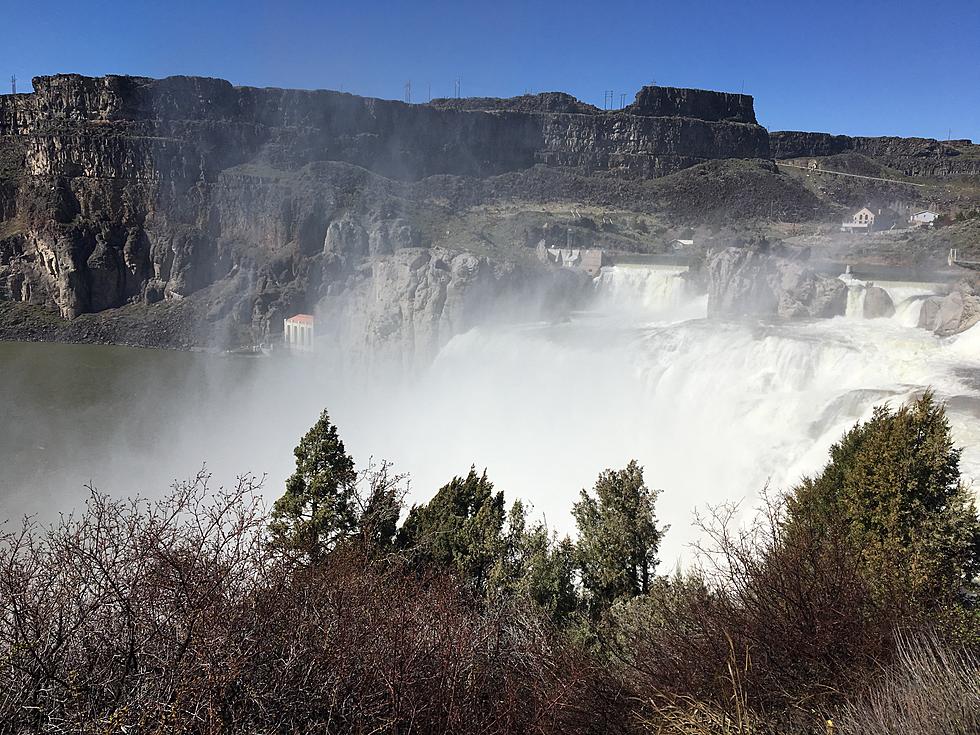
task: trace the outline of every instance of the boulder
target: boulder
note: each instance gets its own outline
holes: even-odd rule
[[[941,336],[947,336],[964,331],[980,321],[980,298],[969,284],[961,283],[947,296],[932,296],[924,299],[919,314],[918,327],[930,330]]]
[[[895,306],[893,301],[889,294],[883,289],[877,286],[869,285],[866,289],[863,308],[863,316],[865,319],[884,318],[889,318],[895,314]]]
[[[965,293],[961,290],[955,290],[943,299],[938,311],[933,329],[939,336],[947,336],[961,332],[980,321],[980,298],[973,294]]]

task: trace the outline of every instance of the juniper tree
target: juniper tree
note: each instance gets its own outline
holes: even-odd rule
[[[504,500],[502,492],[493,493],[493,484],[489,481],[485,472],[479,476],[472,466],[466,478],[455,477],[437,492],[428,503],[412,507],[398,535],[398,546],[411,552],[419,563],[449,567],[483,593],[487,590],[491,575],[502,553],[502,532],[504,524]]]
[[[348,455],[336,427],[330,420],[328,413],[324,410],[315,424],[304,436],[294,451],[296,466],[294,473],[287,479],[285,493],[275,502],[271,516],[270,530],[274,542],[284,548],[307,555],[311,560],[316,560],[342,538],[351,534],[357,526],[356,475],[353,459]]]
[[[633,597],[647,592],[658,560],[657,553],[664,529],[657,526],[655,504],[659,491],[649,489],[644,482],[642,467],[632,460],[625,469],[616,471],[608,469],[600,474],[594,486],[594,496],[582,489],[579,501],[574,504],[573,513],[578,530],[577,557],[582,583],[594,612],[603,609],[617,599]]]
[[[507,528],[503,538],[502,553],[490,583],[499,594],[529,598],[557,621],[563,620],[578,607],[578,597],[574,583],[575,564],[574,547],[568,537],[558,540],[551,537],[545,524],[540,521],[529,523],[524,505],[519,499],[512,506],[507,518]]]
[[[980,567],[980,524],[970,490],[961,482],[959,470],[960,450],[954,446],[944,405],[930,392],[894,411],[885,406],[876,408],[869,421],[854,426],[831,450],[831,461],[817,476],[805,479],[789,496],[788,534],[801,524],[818,525],[827,534],[842,534],[862,557],[867,578],[880,601],[896,606],[922,611],[953,600],[971,584]]]

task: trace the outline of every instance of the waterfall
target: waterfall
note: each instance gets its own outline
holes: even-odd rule
[[[453,404],[457,430],[426,457],[457,457],[489,468],[497,484],[531,501],[559,533],[571,530],[568,509],[574,492],[591,484],[601,469],[622,466],[634,457],[645,467],[648,484],[662,489],[657,514],[673,525],[664,545],[664,559],[685,557],[685,545],[697,536],[690,524],[692,510],[726,501],[742,502],[747,509],[767,484],[780,491],[826,464],[828,448],[857,421],[866,419],[874,406],[886,402],[896,406],[930,385],[949,405],[955,440],[966,448],[962,462],[965,480],[980,476],[980,386],[968,378],[976,370],[980,328],[946,340],[926,330],[908,327],[897,319],[833,319],[771,324],[728,322],[696,318],[683,321],[652,320],[638,309],[631,318],[603,320],[586,313],[566,323],[505,330],[478,329],[457,337],[442,351],[417,393],[428,408],[442,385],[466,398]],[[624,297],[628,286],[637,301],[664,306],[670,276],[612,268],[599,285]],[[438,433],[442,412],[413,410],[415,399],[392,415],[412,414],[415,434],[427,438]],[[426,451],[421,445],[402,452]]]
[[[864,306],[868,286],[873,285],[883,288],[892,300],[895,310],[892,320],[907,327],[917,326],[922,303],[925,297],[941,293],[944,288],[939,284],[927,282],[883,281],[868,282],[858,279],[848,272],[839,276],[848,289],[845,317],[859,319],[864,319]]]
[[[884,289],[891,297],[895,306],[896,312],[893,319],[904,326],[911,327],[917,327],[923,301],[928,296],[940,294],[945,290],[941,284],[924,282],[878,281],[874,284]]]
[[[688,266],[642,265],[617,265],[602,268],[594,282],[600,306],[610,310],[632,312],[645,312],[649,314],[662,314],[675,311],[684,306],[691,306],[692,300],[688,297],[684,273],[688,270]]]
[[[867,290],[864,285],[853,285],[848,285],[847,301],[845,315],[848,318],[863,318],[865,299]]]

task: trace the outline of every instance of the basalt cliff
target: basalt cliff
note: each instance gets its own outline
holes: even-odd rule
[[[838,192],[772,160],[861,154],[904,176],[976,174],[977,146],[961,141],[850,138],[812,133],[769,133],[758,124],[750,95],[645,86],[624,109],[602,110],[560,92],[508,98],[437,99],[418,105],[335,92],[246,88],[217,79],[56,76],[35,78],[33,93],[0,96],[0,339],[46,339],[174,346],[241,346],[276,340],[284,318],[298,312],[316,312],[318,334],[365,355],[389,349],[403,360],[424,361],[452,336],[517,304],[537,304],[540,314],[519,313],[519,318],[556,317],[588,296],[592,282],[582,270],[553,267],[543,250],[596,248],[621,253],[664,253],[696,227],[705,249],[724,227],[770,227],[837,220],[861,193],[853,178]],[[730,275],[746,285],[738,298],[714,294],[718,312],[813,316],[838,311],[840,298],[801,269],[778,273],[752,259],[716,265],[714,283]],[[802,296],[785,298],[768,286],[789,281]]]
[[[217,79],[58,76],[35,78],[33,94],[0,96],[0,300],[53,308],[66,320],[127,306],[144,322],[158,313],[188,321],[175,329],[168,321],[158,332],[223,331],[231,342],[257,342],[281,331],[282,318],[298,311],[353,310],[372,336],[397,342],[421,332],[434,345],[478,317],[488,294],[532,286],[574,292],[575,276],[545,268],[533,257],[535,245],[549,234],[530,225],[487,235],[467,230],[454,241],[453,219],[460,210],[504,199],[572,199],[632,198],[622,187],[712,161],[770,158],[768,133],[755,120],[751,97],[673,88],[645,87],[625,110],[603,111],[559,93],[500,100],[440,100],[414,105],[335,92],[242,88]],[[84,336],[127,341],[101,322],[89,321]]]
[[[860,154],[906,176],[939,178],[980,175],[980,146],[969,140],[952,140],[942,141],[924,138],[905,138],[888,136],[876,137],[849,136],[815,132],[779,131],[770,134],[772,156],[777,159],[813,158],[836,156],[851,153]]]

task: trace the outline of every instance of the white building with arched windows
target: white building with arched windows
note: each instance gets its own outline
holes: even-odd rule
[[[298,314],[284,320],[284,343],[290,349],[310,352],[314,351],[314,316],[307,314]]]

